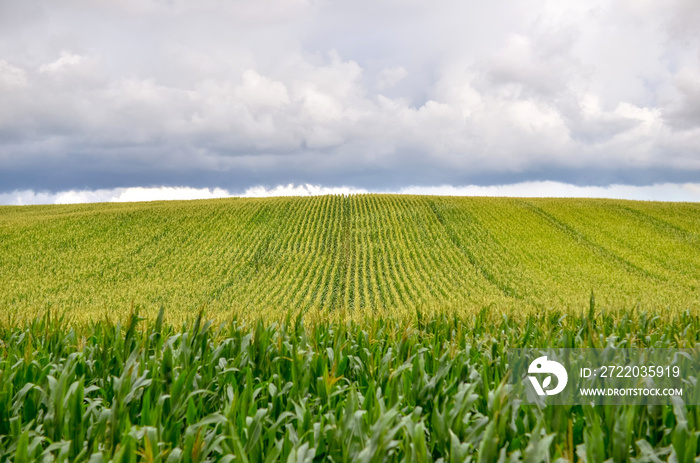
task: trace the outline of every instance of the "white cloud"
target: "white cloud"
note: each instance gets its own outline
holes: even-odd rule
[[[526,182],[509,185],[478,186],[474,185],[457,187],[448,185],[429,187],[409,187],[401,189],[398,193],[405,194],[431,195],[468,196],[509,197],[546,197],[579,198],[602,198],[659,201],[675,201],[700,202],[700,183],[691,183],[679,184],[667,183],[644,186],[620,185],[615,184],[603,187],[591,186],[580,186],[550,181],[543,182]]]
[[[61,204],[93,203],[104,202],[127,202],[173,200],[211,199],[231,196],[228,191],[219,188],[211,189],[205,188],[201,189],[186,187],[154,187],[148,188],[138,187],[125,188],[90,190],[72,190],[53,193],[45,192],[36,192],[31,190],[17,191],[10,193],[0,193],[0,204],[7,205]]]
[[[350,187],[331,187],[309,184],[288,184],[271,187],[257,186],[249,188],[242,194],[235,194],[221,188],[159,187],[144,188],[140,187],[93,190],[72,190],[53,193],[26,190],[0,194],[0,205],[72,204],[81,203],[210,199],[230,197],[248,197],[252,198],[298,196],[343,195],[382,193],[421,195],[511,197],[548,197],[603,198],[639,200],[700,202],[700,183],[690,183],[678,184],[668,183],[645,186],[613,185],[602,187],[572,185],[560,182],[546,181],[544,182],[525,182],[507,185],[480,186],[476,185],[456,186],[447,185],[437,186],[412,186],[394,190],[372,190]]]
[[[27,86],[26,73],[23,69],[13,66],[0,58],[0,90],[10,91],[15,89],[15,88]]]
[[[246,70],[242,76],[242,83],[234,89],[233,97],[237,100],[251,108],[276,108],[289,104],[290,100],[286,86],[282,82],[277,82],[259,74],[253,70]]]
[[[162,200],[180,200],[203,199],[210,199],[230,196],[229,192],[221,188],[210,189],[206,188],[200,189],[185,187],[170,187],[148,188],[134,187],[136,188],[126,188],[109,200],[113,202],[155,201]]]
[[[84,62],[84,57],[76,54],[73,54],[67,51],[62,51],[60,57],[55,61],[39,66],[39,72],[41,73],[56,74],[64,72],[79,65]]]
[[[378,76],[376,85],[379,90],[387,89],[395,86],[399,82],[405,78],[408,74],[407,70],[400,66],[398,67],[386,68],[381,71]]]
[[[318,185],[305,184],[299,185],[290,184],[286,185],[279,185],[272,188],[267,188],[262,186],[258,186],[247,189],[242,197],[264,197],[287,196],[307,196],[330,195],[344,195],[368,193],[367,190],[349,187],[325,187]]]

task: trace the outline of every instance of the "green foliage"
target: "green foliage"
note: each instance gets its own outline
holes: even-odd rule
[[[306,325],[296,322],[240,324],[233,322],[217,325],[205,321],[202,313],[178,329],[157,319],[151,322],[132,314],[125,325],[96,320],[74,329],[59,318],[42,317],[14,327],[0,327],[0,461],[180,462],[235,461],[262,462],[388,462],[392,461],[493,462],[585,461],[590,462],[694,461],[699,451],[698,409],[676,401],[672,406],[526,406],[513,398],[507,379],[507,349],[538,346],[628,345],[629,333],[637,333],[633,346],[680,347],[696,344],[700,338],[700,317],[687,311],[661,320],[644,312],[590,315],[587,311],[574,318],[545,313],[529,315],[521,322],[503,316],[500,321],[486,313],[470,318],[423,313],[416,319],[381,317]]]
[[[512,398],[508,382],[506,349],[528,347],[695,347],[700,335],[700,205],[603,200],[477,198],[361,195],[341,196],[0,208],[0,461],[289,462],[333,461],[338,462],[428,461],[455,462],[684,462],[697,461],[700,410],[682,405],[637,407],[525,406]]]

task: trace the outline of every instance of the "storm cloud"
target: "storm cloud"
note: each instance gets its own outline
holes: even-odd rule
[[[387,0],[323,1],[281,0],[197,1],[116,0],[0,1],[0,193],[19,191],[53,192],[179,186],[240,194],[258,185],[268,189],[291,183],[353,188],[359,191],[402,191],[409,187],[516,184],[551,181],[581,186],[643,185],[697,182],[700,173],[700,2],[689,0],[661,2],[459,1]]]

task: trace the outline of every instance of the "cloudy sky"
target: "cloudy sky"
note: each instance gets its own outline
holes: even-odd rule
[[[157,198],[376,191],[424,193],[601,196],[661,199],[700,200],[700,4],[697,0],[560,1],[369,0],[0,0],[0,200],[2,204]]]

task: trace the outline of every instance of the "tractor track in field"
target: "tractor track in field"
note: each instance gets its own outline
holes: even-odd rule
[[[461,251],[467,258],[474,269],[487,281],[498,289],[501,293],[507,297],[517,299],[523,299],[519,292],[506,283],[498,279],[474,254],[466,245],[464,245],[459,237],[444,218],[433,200],[428,200],[428,204],[438,221],[443,227],[446,234],[455,247]],[[475,217],[470,218],[476,223]]]
[[[665,278],[636,265],[628,260],[601,245],[596,243],[584,234],[570,225],[528,201],[518,200],[517,203],[522,204],[545,221],[574,240],[580,245],[589,249],[593,252],[625,269],[629,273],[659,281],[665,281]]]

